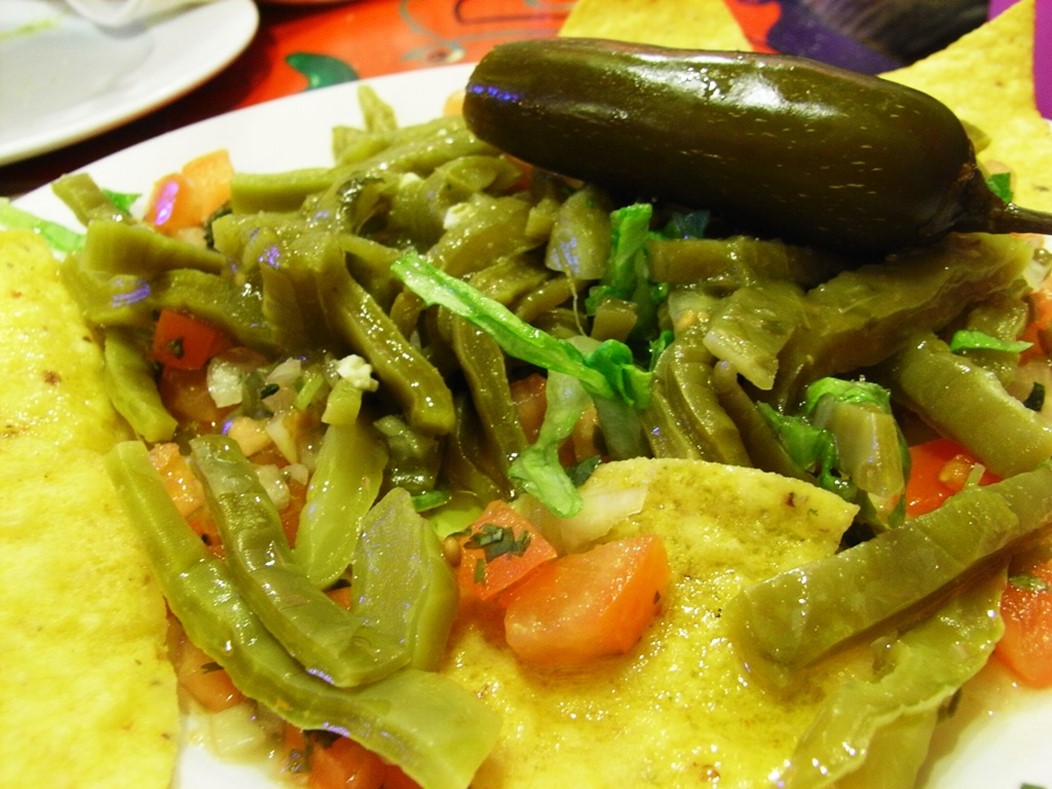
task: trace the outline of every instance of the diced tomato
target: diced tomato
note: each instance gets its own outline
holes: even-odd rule
[[[374,753],[347,737],[338,737],[330,741],[328,736],[318,736],[308,733],[307,737],[313,740],[309,753],[309,786],[314,789],[379,789],[384,786],[387,765]]]
[[[418,785],[398,768],[385,762],[378,756],[357,743],[344,737],[336,737],[326,732],[310,731],[306,732],[286,723],[284,737],[285,770],[294,775],[307,776],[307,784],[314,789],[343,789],[350,787],[357,789],[417,789]]]
[[[303,775],[309,771],[309,757],[307,740],[302,730],[287,722],[284,726],[283,750],[284,756],[284,771],[294,775]]]
[[[1052,559],[1024,568],[1022,572],[1010,575],[1009,582],[1002,597],[1001,610],[1005,631],[995,653],[1027,684],[1038,687],[1052,687]]]
[[[307,491],[307,485],[295,479],[289,479],[287,483],[290,497],[289,503],[283,508],[280,514],[285,535],[290,545],[295,545],[301,512],[305,503]]]
[[[185,517],[199,510],[204,504],[204,493],[202,485],[191,469],[186,457],[182,455],[176,443],[163,443],[152,446],[149,453],[152,464],[160,474],[164,482],[166,490],[181,514]]]
[[[151,358],[170,368],[186,370],[195,370],[203,368],[211,358],[230,348],[232,344],[225,332],[196,317],[167,308],[161,310],[155,329],[151,346]]]
[[[219,432],[226,416],[234,407],[218,408],[208,391],[206,373],[205,369],[191,370],[181,370],[174,368],[164,367],[157,385],[163,402],[169,412],[182,425],[193,425],[198,432]]]
[[[937,438],[910,448],[911,469],[906,488],[906,509],[908,517],[915,517],[935,509],[943,503],[945,499],[961,490],[973,476],[977,467],[981,465],[975,457],[952,439]],[[983,485],[998,481],[998,476],[984,469],[978,481]]]
[[[231,194],[231,182],[235,171],[227,149],[219,149],[201,155],[187,162],[182,169],[183,174],[195,192],[200,212],[200,220],[203,221],[229,201]]]
[[[460,539],[461,553],[457,576],[462,601],[480,600],[485,601],[492,600],[533,571],[540,565],[555,558],[556,551],[529,520],[514,510],[505,501],[493,501],[471,525],[467,534]]]
[[[230,708],[244,701],[244,696],[237,690],[226,671],[183,635],[176,654],[172,656],[179,684],[193,698],[207,709],[214,712]]]
[[[346,585],[336,586],[325,591],[325,594],[339,606],[347,610],[351,609],[353,602],[353,598],[350,585]]]
[[[202,541],[214,555],[221,558],[225,556],[225,550],[215,520],[207,508],[203,508],[187,520],[191,529],[200,537]]]
[[[1027,297],[1030,304],[1030,321],[1019,339],[1032,343],[1030,347],[1021,354],[1021,363],[1037,358],[1041,358],[1052,354],[1052,293],[1046,284],[1042,287],[1030,292]]]
[[[206,219],[230,199],[230,185],[233,174],[233,168],[227,150],[218,150],[198,157],[186,163],[180,172],[171,174],[160,179],[154,185],[145,214],[145,221],[154,226],[158,231],[167,235],[178,235],[181,231],[203,225]]]
[[[529,663],[553,665],[580,665],[604,656],[626,653],[637,642],[659,611],[667,591],[670,575],[668,557],[661,539],[653,534],[601,544],[584,553],[566,555],[539,567],[524,581],[508,593],[505,621],[505,634],[509,645],[522,660]]]
[[[420,789],[420,785],[408,776],[399,767],[392,765],[387,765],[384,781],[383,785],[384,789]]]
[[[536,441],[546,412],[546,378],[538,373],[534,373],[524,378],[515,380],[510,383],[511,394],[513,403],[527,438],[532,443]]]
[[[197,225],[200,212],[192,195],[192,190],[186,178],[180,173],[172,173],[157,181],[153,187],[144,219],[148,223],[154,226],[158,231],[167,235],[173,235],[177,232]]]

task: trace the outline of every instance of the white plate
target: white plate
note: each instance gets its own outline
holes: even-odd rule
[[[221,146],[230,149],[236,169],[260,172],[330,164],[330,130],[333,125],[360,122],[355,84],[345,84],[281,99],[198,123],[112,155],[87,168],[101,185],[120,191],[146,191],[152,178],[175,169],[192,157]],[[998,665],[990,665],[981,680],[965,687],[956,717],[938,729],[935,748],[924,774],[924,789],[1019,789],[1025,782],[1052,789],[1052,748],[1047,744],[1052,727],[1052,693],[1018,689]],[[472,67],[462,65],[379,78],[369,81],[395,109],[402,123],[422,121],[440,114],[448,94],[463,86]],[[184,789],[223,789],[235,785],[243,789],[262,789],[276,786],[261,769],[220,762],[202,746],[185,744],[175,785]],[[72,216],[46,186],[17,201],[27,210],[73,226]]]
[[[221,0],[187,7],[118,29],[101,28],[76,15],[60,0],[4,0],[0,17],[0,165],[27,158],[100,133],[137,117],[191,90],[225,67],[248,45],[258,26],[258,10],[252,0]]]

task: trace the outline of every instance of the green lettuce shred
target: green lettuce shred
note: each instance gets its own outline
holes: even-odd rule
[[[32,230],[42,237],[55,251],[66,253],[81,249],[84,244],[85,236],[58,223],[37,216],[16,206],[7,198],[0,198],[0,226],[6,227],[10,229],[27,229]]]
[[[571,517],[579,513],[583,506],[583,500],[573,479],[560,463],[559,448],[565,438],[571,435],[576,424],[589,402],[588,394],[575,377],[552,371],[548,377],[546,392],[548,405],[536,442],[528,447],[510,464],[509,475],[523,491],[534,496],[559,517]]]
[[[904,517],[904,490],[909,471],[909,455],[908,446],[892,412],[889,392],[881,386],[868,381],[853,381],[827,377],[816,380],[806,388],[801,412],[793,415],[780,413],[768,404],[758,402],[758,408],[775,432],[793,463],[820,486],[860,506],[860,520],[879,530],[901,524]]]
[[[650,281],[647,259],[647,240],[651,237],[650,224],[654,208],[648,203],[635,203],[619,209],[611,213],[611,252],[602,279],[591,288],[585,302],[586,313],[593,317],[605,299],[616,299],[633,304],[636,312],[636,323],[631,336],[640,339],[652,337],[657,331],[657,307],[667,298],[668,284]],[[685,224],[676,232],[694,232],[689,221],[684,220]]]
[[[955,331],[949,343],[950,350],[955,353],[959,353],[963,351],[984,350],[995,350],[1013,353],[1019,353],[1031,347],[1032,343],[1020,340],[1004,340],[981,331],[975,330],[964,329]]]
[[[571,343],[555,337],[521,320],[500,303],[487,297],[467,283],[442,271],[416,253],[406,253],[391,266],[391,273],[430,305],[444,306],[491,336],[508,355],[551,371],[561,372],[575,377],[592,397],[620,400],[632,407],[642,409],[649,404],[651,374],[635,365],[631,350],[619,341],[607,340],[585,355]]]

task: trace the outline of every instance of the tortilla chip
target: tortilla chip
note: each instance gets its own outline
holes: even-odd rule
[[[1033,74],[1034,0],[1021,0],[1009,9],[939,52],[908,67],[882,75],[887,78],[926,92],[946,104],[963,120],[979,128],[990,138],[989,146],[980,152],[980,160],[991,169],[1010,168],[1013,173],[1014,202],[1035,210],[1052,211],[1052,125],[1039,114],[1035,104]]]
[[[166,656],[166,611],[163,599],[104,469],[102,453],[127,431],[103,394],[101,354],[58,278],[58,266],[48,247],[29,231],[0,232],[0,367],[6,379],[0,397],[4,429],[0,436],[0,484],[5,500],[0,519],[0,603],[0,716],[8,731],[0,747],[0,785],[43,787],[167,787],[172,783],[180,726],[174,671]]]
[[[642,510],[619,528],[615,538],[646,532],[660,534],[668,550],[672,575],[664,612],[632,654],[591,664],[583,671],[540,670],[521,665],[503,643],[501,622],[462,621],[453,638],[446,672],[503,713],[507,726],[492,756],[479,768],[474,787],[594,786],[599,787],[713,785],[764,786],[773,770],[780,769],[813,718],[835,673],[829,665],[797,684],[787,695],[775,697],[746,677],[720,617],[721,607],[741,589],[790,567],[834,552],[856,509],[835,495],[802,482],[756,470],[690,460],[637,459],[602,464],[586,485],[648,486]]]
[[[751,46],[734,17],[723,0],[691,0],[687,2],[670,2],[666,0],[578,0],[561,28],[559,35],[571,37],[594,37],[653,44],[674,47],[700,47],[728,50],[752,50]]]

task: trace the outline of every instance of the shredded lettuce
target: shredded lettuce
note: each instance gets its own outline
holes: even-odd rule
[[[548,370],[548,406],[539,439],[513,462],[509,475],[525,491],[531,493],[555,513],[567,517],[577,513],[583,505],[575,484],[558,460],[559,443],[571,433],[591,397],[595,402],[611,454],[616,457],[636,455],[643,451],[638,411],[649,404],[652,373],[637,366],[630,347],[612,339],[597,343],[580,337],[581,342],[559,339],[524,322],[503,306],[463,281],[445,273],[415,253],[407,253],[392,265],[391,272],[429,305],[442,305],[490,335],[507,354]]]
[[[611,213],[611,254],[600,282],[592,288],[586,301],[586,310],[594,316],[597,305],[603,298],[610,297],[633,301],[639,287],[647,283],[645,263],[645,246],[649,233],[649,226],[653,210],[650,204],[641,203],[629,205]]]
[[[546,388],[547,409],[536,442],[524,450],[512,463],[509,469],[509,476],[525,492],[534,496],[559,517],[571,517],[579,513],[583,506],[583,500],[573,479],[560,463],[559,446],[571,433],[590,401],[588,394],[576,377],[553,371],[548,377]]]
[[[650,224],[654,208],[648,203],[637,203],[618,209],[611,214],[611,253],[602,278],[590,290],[585,302],[586,312],[594,317],[605,299],[616,299],[633,304],[636,314],[636,323],[631,334],[631,338],[642,339],[652,337],[657,331],[657,309],[667,297],[669,285],[650,281],[647,259],[646,242],[651,235]]]
[[[1013,353],[1019,353],[1031,347],[1032,343],[1020,340],[1003,340],[981,331],[964,329],[956,331],[951,338],[949,345],[951,351],[955,353],[972,350],[995,350]]]
[[[0,226],[12,229],[30,229],[37,233],[56,251],[67,253],[81,249],[84,244],[84,235],[55,222],[44,219],[13,205],[8,198],[0,198]]]
[[[818,485],[861,507],[860,520],[879,529],[897,525],[903,521],[905,503],[903,495],[909,467],[908,446],[892,413],[889,392],[879,385],[864,381],[851,381],[828,377],[819,379],[808,386],[800,413],[793,415],[781,414],[767,404],[758,404],[760,410],[774,430],[794,464],[805,473],[812,475]]]
[[[555,337],[521,320],[500,303],[487,297],[465,282],[443,272],[416,253],[406,253],[392,265],[391,272],[429,305],[441,305],[463,318],[491,336],[508,355],[551,371],[564,373],[577,379],[588,393],[594,397],[619,400],[634,408],[644,409],[649,402],[651,373],[636,366],[630,349],[619,341],[607,340],[587,354],[581,352],[572,343]]]
[[[857,489],[850,481],[839,474],[839,458],[832,434],[827,430],[815,427],[805,416],[782,414],[766,403],[758,402],[757,407],[775,431],[779,440],[796,466],[814,476],[820,486],[837,494],[849,501],[854,499]]]
[[[120,192],[104,188],[102,188],[102,192],[111,203],[122,212],[130,213],[133,207],[142,195],[138,193]]]

